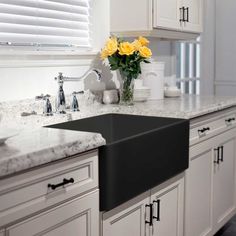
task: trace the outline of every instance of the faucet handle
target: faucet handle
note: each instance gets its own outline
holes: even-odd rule
[[[53,115],[52,111],[52,107],[51,103],[49,99],[50,95],[46,95],[43,100],[45,100],[44,110],[43,114],[44,112],[44,115],[48,116],[52,116]]]
[[[71,109],[71,110],[75,112],[75,111],[79,111],[79,107],[78,100],[76,96],[78,94],[82,94],[85,92],[83,91],[77,91],[79,92],[74,91],[72,94],[73,98],[72,96]]]
[[[53,115],[52,111],[52,107],[51,103],[49,99],[52,96],[48,94],[44,95],[42,94],[40,95],[35,97],[36,101],[42,100],[44,101],[43,114],[47,116],[51,116]]]
[[[84,94],[84,91],[74,91],[72,94],[72,95],[83,94]]]
[[[57,77],[54,77],[55,80],[58,80],[58,82],[63,82],[64,81],[64,77],[62,72],[59,72]]]
[[[51,97],[51,95],[47,94],[46,95],[42,94],[37,96],[36,95],[35,100],[46,100],[46,99]]]

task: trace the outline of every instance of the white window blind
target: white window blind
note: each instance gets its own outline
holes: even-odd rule
[[[15,46],[62,47],[90,48],[90,34],[89,30],[90,26],[90,18],[89,14],[90,10],[89,5],[89,0],[0,0],[0,43],[2,47],[7,46]]]
[[[196,41],[192,41],[178,42],[177,45],[177,77],[178,85],[181,90],[182,94],[194,94],[199,95],[200,93],[200,53],[201,45],[200,36]]]

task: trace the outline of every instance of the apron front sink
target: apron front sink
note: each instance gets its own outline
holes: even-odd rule
[[[107,211],[152,188],[187,169],[189,161],[188,157],[189,151],[189,121],[182,119],[155,117],[133,115],[117,114],[106,114],[98,116],[67,122],[50,126],[49,127],[54,128],[101,133],[106,140],[106,145],[99,148],[99,177],[100,199],[100,211]]]

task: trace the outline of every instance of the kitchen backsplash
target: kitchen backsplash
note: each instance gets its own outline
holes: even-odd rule
[[[103,69],[103,78],[101,82],[97,82],[93,75],[89,77],[83,82],[71,82],[65,83],[64,88],[66,94],[70,94],[74,91],[78,91],[86,89],[98,90],[111,89],[119,86],[119,83],[116,78],[116,73],[111,73],[108,67],[104,67],[97,56],[80,57],[74,56],[42,56],[0,56],[0,101],[8,101],[32,98],[42,93],[47,94],[56,95],[58,87],[57,83],[54,79],[58,74],[58,72],[63,72],[65,76],[71,76],[76,77],[80,76],[92,66],[99,67]],[[153,39],[151,42],[151,47],[153,51],[153,55],[158,58],[159,61],[164,61],[166,65],[165,75],[168,76],[172,74],[173,67],[172,62],[171,42],[158,42]]]

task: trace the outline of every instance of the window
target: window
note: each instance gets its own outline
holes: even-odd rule
[[[182,94],[194,94],[199,95],[200,93],[200,47],[201,43],[200,40],[200,36],[196,41],[184,42],[178,42],[176,46],[177,58],[177,79],[178,85],[181,90]]]
[[[78,49],[83,50],[87,50],[91,47],[90,42],[91,42],[90,35],[90,6],[89,4],[90,0],[0,0],[0,42],[1,48],[29,48],[38,50],[51,49],[56,50],[63,49],[76,50]]]

